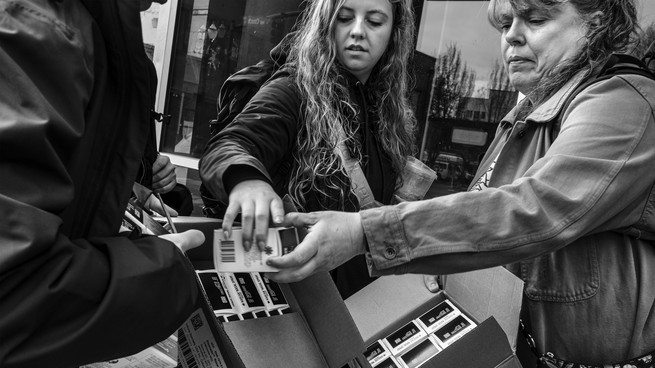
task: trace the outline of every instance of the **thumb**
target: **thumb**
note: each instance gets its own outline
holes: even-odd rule
[[[283,226],[306,227],[314,225],[318,222],[318,217],[312,213],[307,213],[291,212],[285,215],[284,220],[282,224]]]
[[[159,237],[166,240],[173,242],[178,248],[184,252],[199,246],[203,244],[205,240],[204,234],[199,230],[195,229],[191,229],[181,233],[160,235]]]

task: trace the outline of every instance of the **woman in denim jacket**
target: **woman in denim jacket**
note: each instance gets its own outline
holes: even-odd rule
[[[503,58],[513,85],[527,97],[501,121],[497,134],[480,166],[470,191],[428,200],[366,210],[353,214],[330,212],[288,215],[287,223],[309,227],[309,234],[293,253],[269,262],[285,270],[268,276],[277,281],[297,281],[314,272],[334,267],[353,255],[365,253],[372,275],[411,273],[452,273],[503,265],[525,281],[523,319],[536,344],[541,366],[652,366],[652,353],[655,349],[655,244],[651,236],[654,222],[655,144],[655,81],[640,75],[614,76],[586,87],[563,111],[563,102],[584,79],[598,72],[613,53],[626,51],[637,35],[637,13],[633,0],[491,0],[488,19],[500,31]],[[553,133],[558,120],[562,127],[555,139]]]

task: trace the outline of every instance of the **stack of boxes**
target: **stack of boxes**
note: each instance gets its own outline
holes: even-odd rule
[[[376,341],[368,347],[364,354],[365,357],[372,367],[389,367],[418,368],[434,356],[458,340],[478,325],[446,299],[433,308],[417,318],[412,320],[389,335]]]

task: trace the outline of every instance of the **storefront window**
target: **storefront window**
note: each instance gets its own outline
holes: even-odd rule
[[[510,85],[500,59],[499,37],[497,31],[487,23],[488,1],[425,1],[417,44],[417,58],[428,60],[432,65],[424,120],[419,121],[420,133],[419,142],[421,159],[436,170],[439,179],[430,196],[439,196],[466,189],[482,157],[492,140],[499,121],[516,103],[518,94]]]
[[[216,118],[217,110],[217,99],[221,85],[229,75],[268,56],[269,51],[290,31],[299,13],[300,0],[235,1],[231,0],[183,0],[178,4],[175,42],[171,59],[171,74],[166,99],[166,113],[171,116],[170,122],[163,127],[160,146],[162,152],[199,158],[210,136],[209,129],[209,121]]]
[[[178,180],[191,189],[198,206],[202,204],[197,194],[200,182],[197,170],[197,163],[209,138],[209,121],[217,116],[216,102],[221,85],[231,73],[268,57],[269,52],[293,26],[304,1],[300,0],[170,0],[164,5],[154,4],[142,14],[145,49],[153,59],[158,72],[160,86],[156,109],[170,116],[168,123],[158,125],[160,151],[168,155],[178,167]],[[415,84],[412,98],[418,123],[416,139],[420,158],[437,171],[440,179],[430,196],[442,195],[466,189],[495,133],[498,122],[517,102],[519,95],[511,86],[501,63],[499,33],[487,23],[488,1],[436,0],[413,0],[418,30],[415,55],[412,62]],[[655,2],[651,0],[637,0],[642,26],[651,42],[655,41]]]

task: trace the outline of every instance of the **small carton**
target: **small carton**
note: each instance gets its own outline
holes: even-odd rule
[[[365,350],[364,356],[367,360],[371,366],[376,367],[380,363],[389,357],[391,354],[384,343],[380,340],[376,341]]]
[[[374,366],[371,367],[375,368],[403,368],[402,366],[397,360],[394,356],[391,355],[386,358]]]
[[[257,272],[252,272],[250,275],[263,302],[267,312],[270,314],[279,314],[278,310],[287,308],[289,307],[278,285],[266,278],[261,276],[261,274]]]
[[[430,337],[404,353],[397,359],[403,368],[417,368],[422,366],[434,356],[439,353],[442,349],[432,335]]]
[[[429,334],[433,333],[461,313],[450,301],[446,299],[433,308],[416,319],[416,322]]]
[[[446,348],[477,326],[478,325],[463,314],[459,314],[442,327],[435,331],[433,335],[441,347]]]
[[[393,356],[397,356],[401,354],[405,351],[415,346],[423,340],[427,339],[427,333],[418,326],[413,320],[409,322],[386,337],[381,339]]]
[[[215,313],[217,317],[237,314],[230,293],[227,292],[221,281],[219,274],[213,270],[203,270],[199,271],[196,271],[201,282],[201,284]]]
[[[220,272],[277,272],[277,269],[266,264],[266,260],[271,257],[284,255],[291,252],[299,243],[300,239],[296,228],[269,228],[265,250],[260,250],[257,245],[253,245],[249,251],[245,251],[242,242],[242,231],[239,227],[232,230],[232,236],[228,239],[225,238],[222,230],[216,230],[214,233],[214,268]]]
[[[235,310],[245,318],[256,318],[267,317],[266,308],[263,301],[249,272],[241,273],[220,272],[220,278],[231,297],[234,302]]]

